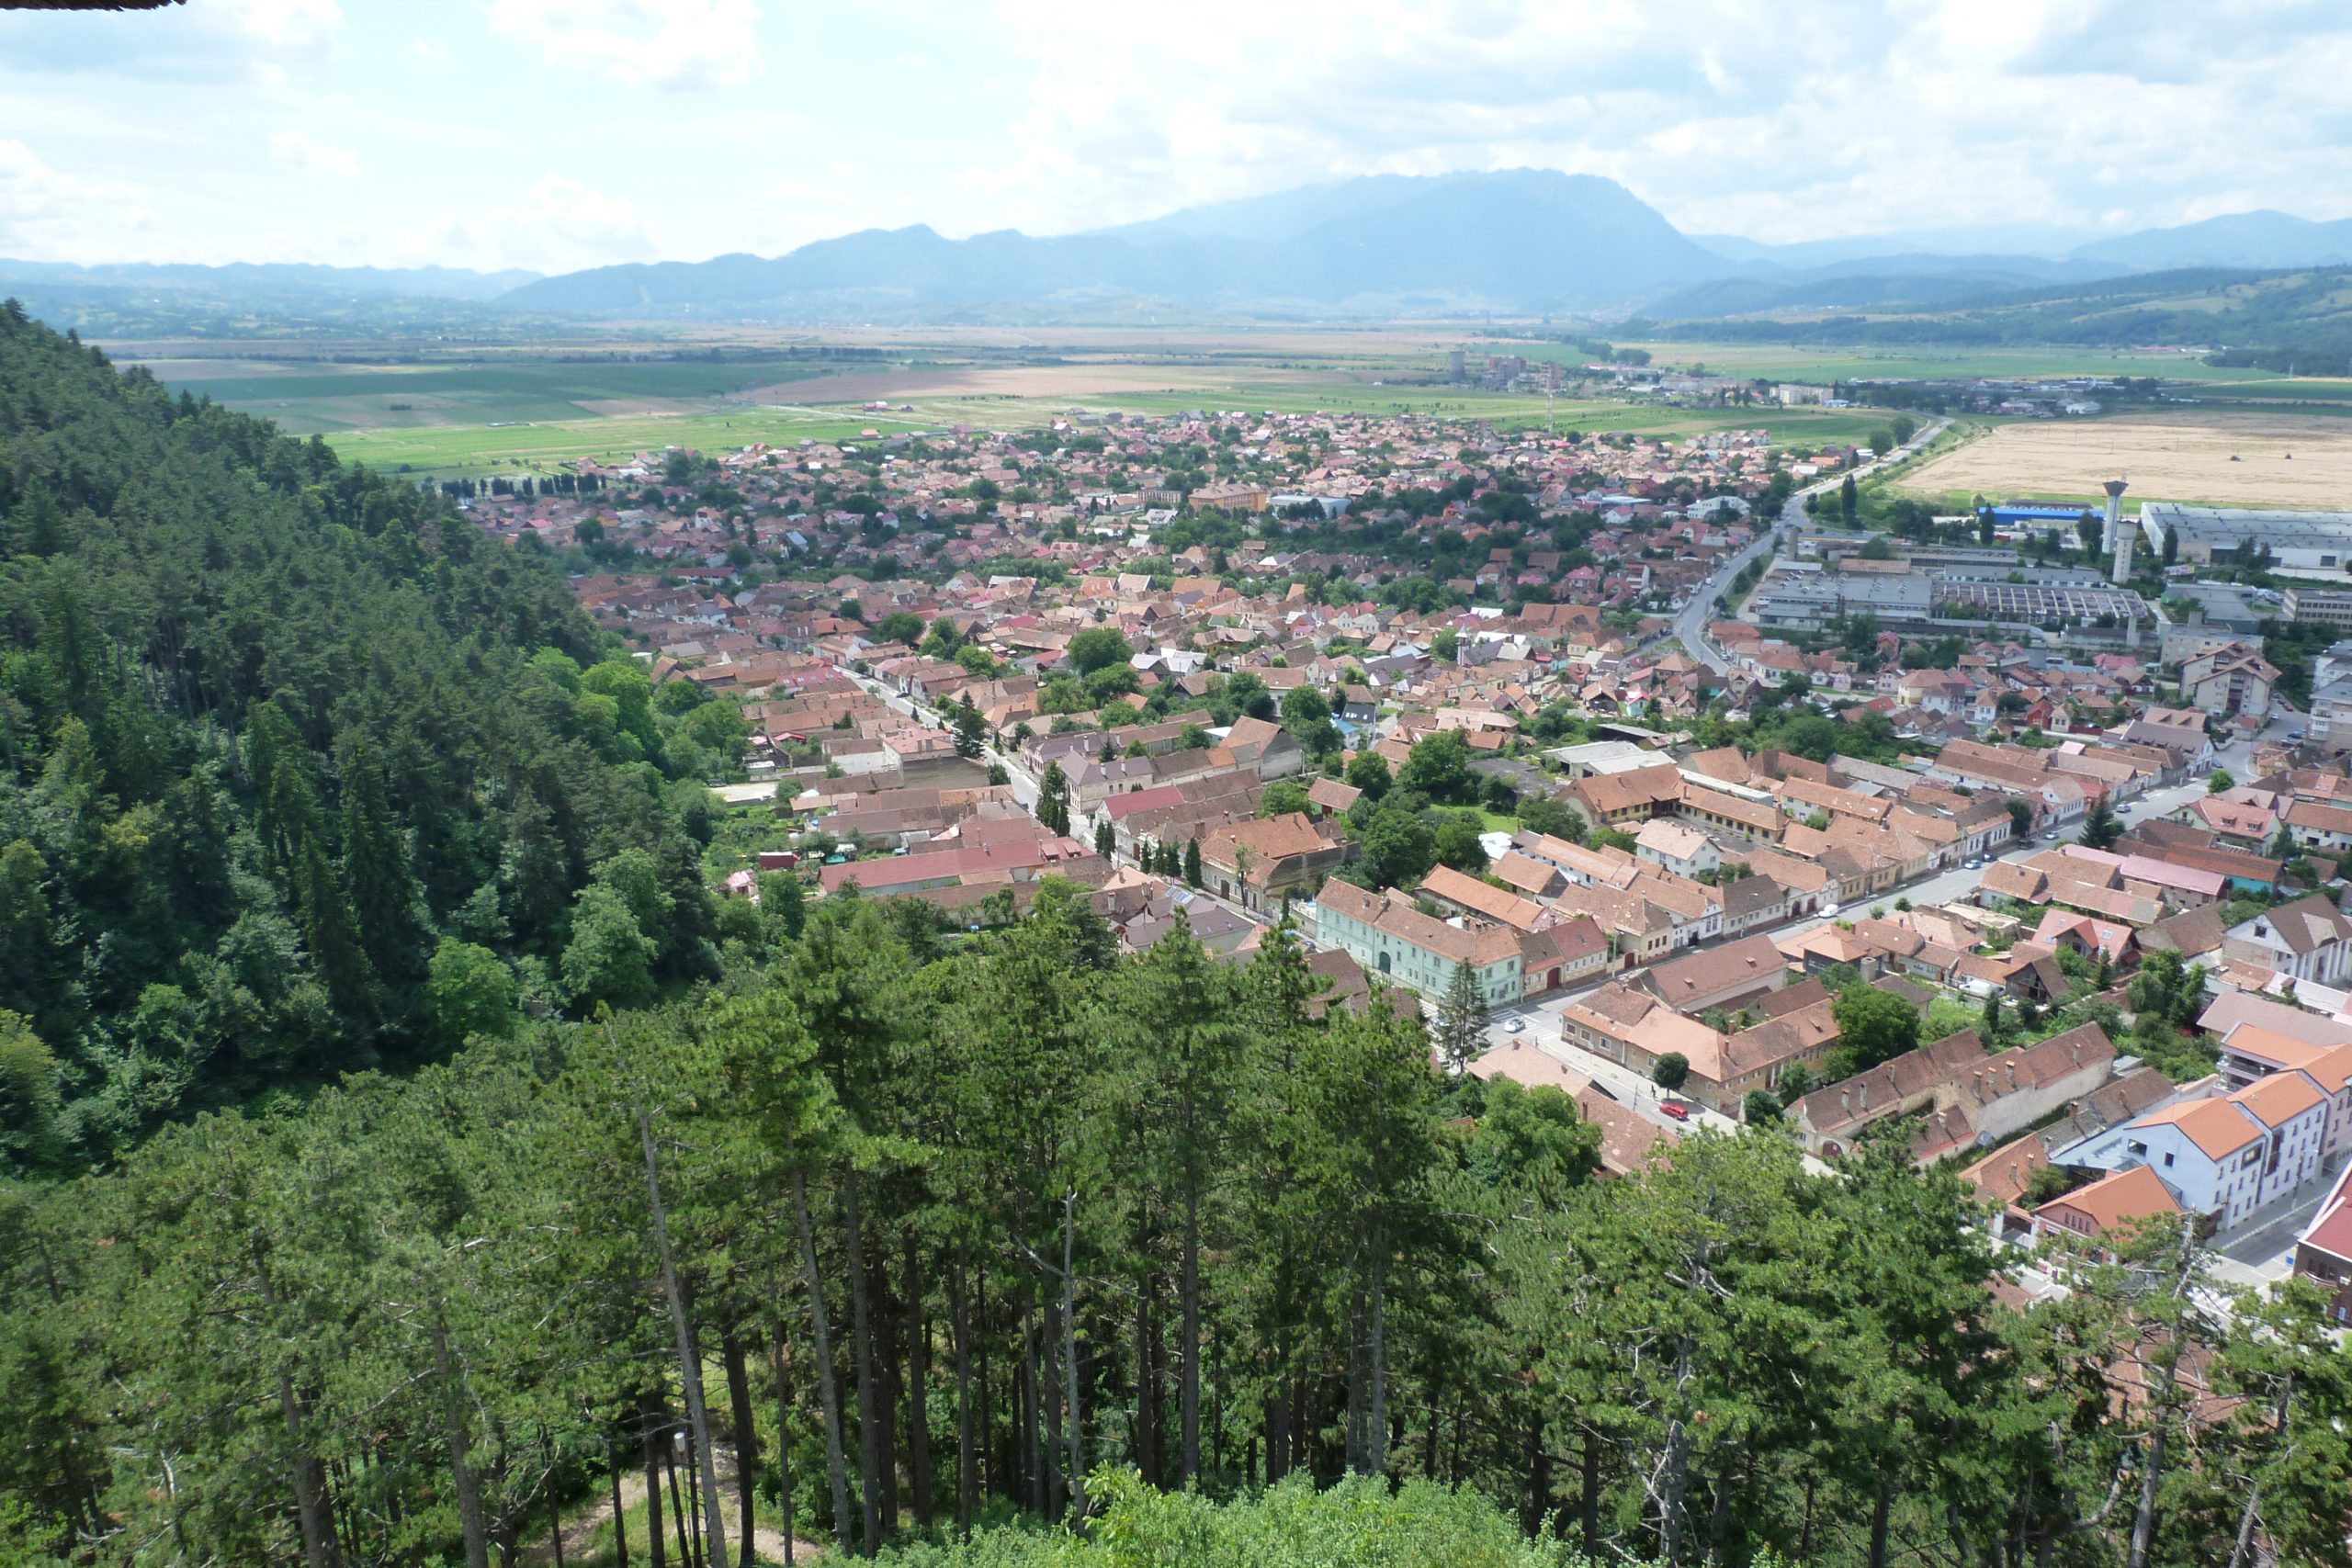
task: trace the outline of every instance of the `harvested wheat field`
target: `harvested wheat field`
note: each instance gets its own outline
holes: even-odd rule
[[[2176,416],[2006,424],[1905,476],[1904,488],[1943,494],[2088,498],[2098,495],[2105,479],[2129,479],[2133,497],[2223,504],[2328,510],[2352,509],[2352,420],[2221,414],[2195,421]]]

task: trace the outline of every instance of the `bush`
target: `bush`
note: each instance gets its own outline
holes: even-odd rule
[[[1353,1476],[1320,1492],[1297,1475],[1255,1497],[1220,1504],[1193,1493],[1162,1493],[1125,1470],[1097,1470],[1087,1487],[1094,1512],[1089,1538],[1014,1527],[977,1532],[969,1543],[914,1546],[885,1551],[880,1561],[908,1568],[1385,1568],[1406,1563],[1454,1568],[1572,1568],[1557,1545],[1526,1540],[1510,1518],[1483,1497],[1417,1478],[1392,1493],[1385,1478]]]

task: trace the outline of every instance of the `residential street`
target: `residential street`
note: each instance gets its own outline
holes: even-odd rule
[[[1645,1077],[1565,1041],[1558,1019],[1568,1004],[1608,983],[1604,980],[1495,1011],[1488,1032],[1490,1044],[1500,1045],[1514,1038],[1529,1038],[1560,1062],[1606,1086],[1619,1098],[1664,1125],[1669,1121],[1657,1109],[1658,1092]],[[1895,897],[1906,897],[1915,906],[1926,907],[1967,898],[1979,885],[1984,872],[1956,867],[1890,891],[1861,905],[1842,908],[1836,916],[1814,915],[1769,929],[1768,934],[1779,938],[1815,929],[1834,919],[1851,919],[1880,904],[1891,908]],[[2205,777],[2199,776],[2128,804],[2121,818],[2126,825],[2164,815],[2207,793]],[[2049,843],[2035,841],[2014,845],[1997,858],[2019,862],[2080,837],[2081,823],[2070,824]],[[2250,767],[2247,746],[2223,749],[2220,766],[2241,775]],[[1694,1107],[1690,1125],[1704,1122],[1731,1130],[1737,1123]],[[1515,1037],[1506,1027],[1512,1017],[1523,1021],[1522,1033]]]

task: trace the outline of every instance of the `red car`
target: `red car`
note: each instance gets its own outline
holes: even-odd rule
[[[1666,1116],[1678,1121],[1686,1121],[1690,1113],[1689,1109],[1685,1104],[1676,1101],[1662,1101],[1660,1109]]]

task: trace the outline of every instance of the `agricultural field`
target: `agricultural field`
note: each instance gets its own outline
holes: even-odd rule
[[[1346,329],[1084,329],[854,332],[707,339],[684,333],[670,344],[553,344],[537,356],[526,347],[414,344],[401,358],[305,346],[305,356],[255,344],[229,357],[159,343],[130,355],[167,382],[302,433],[323,433],[346,458],[402,471],[444,476],[541,472],[584,458],[605,460],[672,445],[713,449],[955,427],[1026,429],[1069,412],[1167,414],[1202,409],[1242,412],[1406,413],[1522,428],[1670,434],[1765,425],[1791,446],[1860,442],[1884,420],[1866,411],[1679,409],[1621,399],[1486,392],[1443,384],[1446,349],[1464,343],[1457,329],[1408,327]],[[1544,346],[1496,341],[1468,343],[1471,358]]]
[[[2019,422],[1998,424],[1977,439],[1923,464],[1903,476],[1902,488],[1950,502],[1978,494],[2090,501],[2101,498],[2104,480],[2125,477],[2134,497],[2231,505],[2341,510],[2352,506],[2352,423],[2326,416],[2199,412],[2141,417]]]
[[[2131,376],[2203,384],[2279,378],[2273,372],[2244,367],[2213,368],[2193,354],[2066,345],[2001,346],[1911,344],[1815,346],[1751,343],[1714,343],[1667,340],[1621,344],[1647,350],[1656,364],[1688,368],[1701,366],[1716,374],[1815,384],[1872,378],[2055,378],[2080,376]]]
[[[833,366],[814,360],[736,355],[718,358],[550,357],[534,360],[512,355],[484,355],[477,358],[387,364],[344,364],[262,359],[155,359],[141,361],[169,385],[277,422],[301,434],[699,412],[707,400],[825,375]]]

